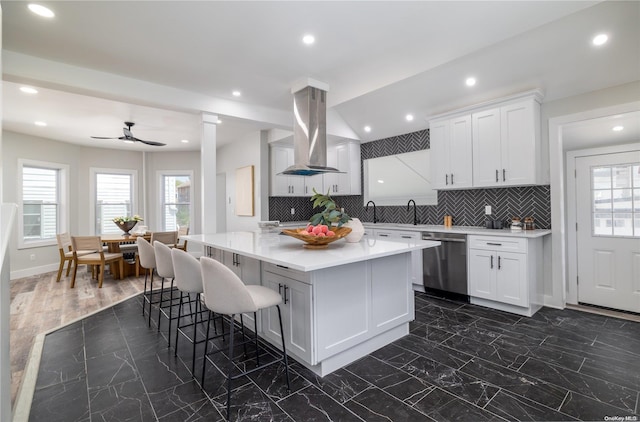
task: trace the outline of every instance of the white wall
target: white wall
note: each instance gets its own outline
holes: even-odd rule
[[[161,223],[158,219],[158,208],[160,204],[158,180],[158,172],[179,170],[193,171],[193,176],[191,181],[194,197],[192,200],[192,220],[190,224],[190,234],[201,233],[200,224],[200,211],[201,195],[195,194],[201,191],[200,180],[200,151],[191,151],[189,152],[146,152],[146,159],[147,193],[147,205],[148,211],[145,215],[145,224],[152,230],[161,230]]]
[[[261,133],[257,131],[222,147],[218,150],[217,161],[217,172],[226,174],[226,198],[221,198],[217,200],[224,200],[227,207],[226,231],[252,231],[258,229],[257,222],[263,220],[261,216],[262,203],[261,192],[263,188],[268,190],[268,179],[260,178],[262,166],[261,151]],[[235,175],[236,169],[250,165],[254,165],[254,217],[238,216],[235,213]]]
[[[636,102],[640,99],[640,80],[630,83],[612,87],[554,101],[543,103],[541,111],[542,137],[543,144],[549,152],[551,200],[552,237],[545,239],[545,262],[551,262],[551,267],[545,266],[545,306],[564,307],[565,303],[567,247],[566,220],[566,185],[564,164],[565,160],[565,154],[562,144],[561,127],[563,123],[568,123],[575,118],[569,116],[585,113],[585,118],[597,118],[596,113],[586,113],[592,110],[603,109]]]
[[[143,204],[143,154],[139,152],[128,152],[120,150],[92,148],[11,132],[3,131],[2,160],[4,198],[6,202],[18,202],[17,193],[17,161],[21,158],[67,164],[69,168],[69,233],[82,235],[92,233],[90,217],[90,210],[93,205],[90,195],[90,167],[137,170],[138,180],[138,199],[134,211],[147,219]],[[10,250],[11,279],[19,278],[50,271],[56,270],[59,262],[58,246],[50,246],[17,250],[17,228],[13,229]],[[157,189],[156,170],[193,169],[195,178],[199,173],[199,152],[155,152],[147,154],[147,206],[151,209],[156,208]],[[200,198],[200,188],[197,183],[194,187],[194,197]],[[35,255],[35,261],[30,259],[30,255]]]

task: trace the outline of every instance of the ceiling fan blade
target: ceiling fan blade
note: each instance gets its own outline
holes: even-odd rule
[[[167,144],[158,142],[152,141],[148,141],[133,137],[130,139],[152,146],[164,146]]]
[[[103,137],[91,136],[91,138],[96,139],[118,139],[120,138],[110,137]]]

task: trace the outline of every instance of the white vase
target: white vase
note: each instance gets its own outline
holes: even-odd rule
[[[365,231],[362,222],[357,218],[353,218],[343,225],[343,226],[351,228],[353,230],[345,237],[345,241],[351,243],[355,243],[360,241],[363,236]]]

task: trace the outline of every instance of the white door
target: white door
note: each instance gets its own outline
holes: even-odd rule
[[[635,312],[640,312],[640,151],[629,152],[576,158],[576,197],[578,298],[579,302]]]

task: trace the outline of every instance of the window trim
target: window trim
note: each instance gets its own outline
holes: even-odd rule
[[[132,176],[131,201],[132,216],[138,214],[137,208],[138,200],[138,188],[137,169],[122,169],[104,168],[90,167],[90,186],[89,199],[90,203],[89,210],[89,233],[92,235],[97,235],[95,227],[96,227],[95,221],[96,215],[96,194],[97,196],[96,178],[97,174],[123,174]]]
[[[18,236],[17,249],[27,249],[57,245],[57,238],[44,240],[28,241],[24,241],[24,219],[23,180],[24,174],[23,169],[25,166],[57,170],[59,175],[58,204],[58,209],[59,215],[57,221],[57,226],[56,233],[62,233],[68,231],[70,218],[69,211],[69,178],[70,166],[66,164],[18,158],[17,185],[18,219]]]
[[[194,215],[194,174],[193,170],[158,170],[156,173],[156,179],[158,184],[157,197],[157,213],[156,217],[158,222],[158,226],[164,230],[163,210],[164,200],[163,202],[164,194],[164,189],[163,176],[188,176],[190,180],[189,196],[190,194],[189,214],[190,227],[192,227]]]

